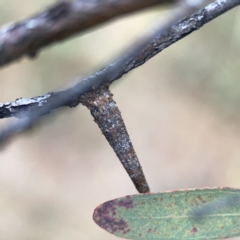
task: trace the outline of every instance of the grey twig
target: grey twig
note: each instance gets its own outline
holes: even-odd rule
[[[99,1],[93,0],[76,0],[74,1],[61,1],[51,7],[45,11],[25,20],[8,25],[7,25],[0,29],[0,66],[4,65],[20,58],[25,55],[32,57],[34,57],[40,49],[53,43],[65,39],[85,30],[120,16],[160,4],[167,3],[172,3],[177,0],[103,0]]]
[[[39,116],[46,114],[56,108],[64,106],[68,106],[75,107],[79,102],[79,96],[104,84],[110,84],[114,81],[120,78],[131,70],[143,64],[151,58],[172,44],[198,29],[208,22],[240,4],[240,0],[218,0],[213,3],[178,22],[173,24],[176,20],[181,18],[186,15],[186,10],[180,12],[173,17],[168,23],[160,27],[156,32],[158,33],[146,38],[139,43],[124,52],[130,53],[126,56],[121,56],[118,60],[87,78],[81,81],[74,86],[65,90],[53,93],[49,93],[43,96],[29,99],[18,99],[17,101],[0,105],[0,118],[13,117],[27,117],[26,123],[27,121],[26,128],[30,124],[37,120]],[[13,123],[0,132],[0,142],[5,140],[19,130],[15,125],[18,123]],[[21,130],[25,129],[21,125]],[[15,128],[15,132],[11,130]]]

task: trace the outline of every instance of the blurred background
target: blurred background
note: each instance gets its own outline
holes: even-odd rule
[[[144,65],[134,70],[110,86],[121,111],[134,146],[142,165],[152,192],[179,189],[222,186],[240,187],[240,123],[240,74],[239,70],[240,34],[240,9],[236,8],[205,26],[201,29],[163,51]],[[0,150],[0,239],[9,240],[114,240],[118,238],[99,228],[92,220],[93,210],[101,203],[119,197],[137,193],[125,171],[85,107],[79,106],[72,109],[67,108],[58,110],[53,114],[41,119],[35,127],[16,137]],[[20,97],[30,97],[58,89],[70,82],[77,76],[87,76],[110,62],[131,43],[153,27],[156,22],[163,20],[170,14],[170,8],[161,7],[152,9],[123,18],[114,21],[58,44],[44,49],[34,61],[26,58],[0,69],[0,102],[12,101]],[[26,3],[14,0],[0,0],[0,21],[1,25],[28,17],[54,3],[47,0],[33,0]],[[6,124],[8,120],[0,120],[0,126]]]

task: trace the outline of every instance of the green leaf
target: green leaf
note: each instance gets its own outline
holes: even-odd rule
[[[125,197],[106,202],[95,209],[93,217],[95,222],[101,227],[111,233],[117,236],[129,239],[143,240],[169,239],[216,239],[240,236],[240,190],[228,188],[215,188],[211,189],[197,189],[158,193],[156,194],[142,194]]]

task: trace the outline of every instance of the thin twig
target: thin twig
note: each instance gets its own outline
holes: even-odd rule
[[[0,31],[0,66],[6,65],[6,64],[18,59],[23,56],[26,55],[34,57],[40,49],[53,43],[65,39],[85,30],[110,20],[120,16],[148,8],[159,4],[175,2],[177,0],[103,0],[99,1],[91,0],[76,0],[72,2],[68,1],[61,1],[51,7],[45,11],[23,21],[4,26]]]
[[[240,0],[218,0],[203,9],[184,19],[175,24],[176,19],[174,18],[166,24],[157,30],[157,34],[152,35],[144,40],[137,44],[137,47],[133,47],[124,52],[131,52],[127,56],[121,57],[117,61],[105,68],[78,83],[73,87],[59,92],[49,93],[43,96],[30,99],[18,99],[17,101],[0,105],[0,118],[11,117],[11,116],[20,117],[24,116],[28,117],[25,122],[21,122],[20,128],[16,127],[17,123],[15,122],[9,125],[0,132],[0,142],[5,140],[10,137],[15,133],[23,130],[36,121],[40,115],[44,115],[56,108],[64,106],[68,106],[75,107],[79,102],[79,97],[83,94],[104,84],[110,84],[114,81],[120,78],[131,70],[143,64],[158,53],[172,44],[198,29],[208,22],[240,4]],[[186,9],[174,16],[180,19],[186,14]],[[168,27],[170,23],[172,26]]]

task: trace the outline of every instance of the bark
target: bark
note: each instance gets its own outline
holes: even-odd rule
[[[51,44],[65,39],[83,31],[120,16],[142,10],[159,4],[175,2],[177,0],[98,0],[76,0],[73,2],[66,1],[59,2],[45,11],[25,20],[3,27],[0,31],[0,66],[6,65],[6,64],[18,59],[25,55],[32,57],[34,57],[40,49]]]
[[[203,26],[207,23],[240,4],[240,0],[218,0],[213,3],[176,23],[169,27],[175,18],[162,27],[160,27],[156,34],[149,37],[125,51],[131,53],[126,56],[122,56],[115,62],[103,69],[78,83],[71,88],[58,92],[53,92],[42,96],[31,98],[22,98],[18,99],[14,102],[9,102],[0,104],[0,118],[14,117],[25,118],[25,121],[21,122],[13,122],[0,131],[0,142],[3,142],[15,134],[27,128],[35,122],[41,116],[49,113],[54,109],[65,106],[76,107],[79,103],[79,97],[87,92],[95,89],[102,85],[109,84],[116,80],[121,78],[125,74],[144,63],[167,47]],[[182,13],[177,15],[177,17],[182,16],[187,11],[182,11]]]
[[[135,44],[125,51],[130,53],[126,56],[121,56],[118,60],[113,63],[76,84],[72,87],[63,91],[47,93],[46,95],[30,98],[20,98],[13,102],[9,102],[0,104],[0,118],[17,117],[21,118],[29,116],[33,112],[39,115],[44,115],[59,107],[67,106],[74,107],[79,104],[78,97],[83,94],[100,86],[107,83],[110,84],[114,81],[120,79],[125,74],[143,64],[151,58],[166,48],[203,26],[207,23],[240,4],[240,0],[218,0],[213,3],[189,16],[181,20],[167,29],[159,28],[158,33],[145,39],[145,40]]]

